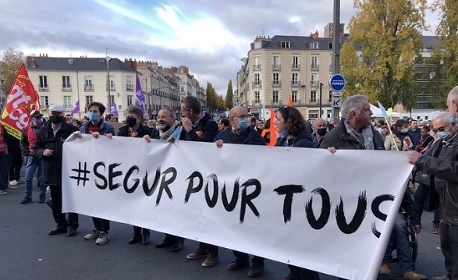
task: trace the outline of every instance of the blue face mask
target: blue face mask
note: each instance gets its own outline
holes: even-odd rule
[[[280,137],[282,138],[286,138],[287,136],[287,132],[288,131],[284,130],[280,133]]]
[[[95,122],[99,120],[100,118],[100,114],[98,113],[93,112],[89,112],[88,115],[89,120]]]
[[[246,130],[248,128],[249,124],[248,118],[240,118],[238,124],[239,129],[244,130]]]
[[[443,140],[444,140],[448,139],[451,134],[451,132],[449,131],[440,131],[438,132],[437,133],[438,137]]]

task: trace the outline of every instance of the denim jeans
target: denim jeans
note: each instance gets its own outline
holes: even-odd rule
[[[8,188],[8,178],[7,161],[7,157],[4,152],[0,152],[0,190],[7,190]]]
[[[429,186],[423,184],[419,184],[417,189],[414,194],[414,207],[415,213],[420,220],[424,209],[425,202],[429,195]],[[439,225],[440,220],[439,215],[439,209],[435,209],[434,212],[434,220],[432,221],[433,225]]]
[[[384,261],[391,261],[392,250],[396,249],[399,262],[399,266],[403,274],[409,271],[415,271],[415,266],[411,254],[411,249],[409,244],[408,235],[408,227],[407,220],[406,216],[402,213],[398,213],[395,221],[387,248],[385,252]]]
[[[33,182],[33,177],[36,172],[37,172],[37,183],[40,188],[41,192],[40,191],[40,196],[45,196],[46,194],[46,187],[44,181],[44,163],[43,159],[39,159],[30,155],[27,158],[25,177],[26,195],[30,197],[32,196]]]

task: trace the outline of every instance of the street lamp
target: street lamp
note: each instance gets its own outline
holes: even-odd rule
[[[107,108],[108,112],[111,112],[111,95],[110,97],[111,92],[110,91],[111,87],[110,80],[109,63],[112,58],[108,56],[106,56],[107,68],[107,89],[108,93],[107,98]]]

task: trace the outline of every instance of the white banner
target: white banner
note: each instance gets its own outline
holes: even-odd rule
[[[155,140],[148,143],[142,139],[121,137],[95,139],[87,134],[80,139],[72,138],[64,143],[63,162],[63,212],[73,212],[139,226],[261,256],[278,261],[349,279],[376,279],[392,224],[404,193],[404,186],[412,167],[407,162],[405,152],[340,150],[332,155],[327,150],[226,144],[220,149],[213,143],[204,143],[180,141],[176,144]]]

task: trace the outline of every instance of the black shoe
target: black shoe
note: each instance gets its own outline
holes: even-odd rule
[[[45,201],[45,202],[48,207],[52,209],[52,199],[50,198]]]
[[[264,269],[264,263],[262,262],[255,262],[257,263],[253,263],[249,270],[247,275],[250,277],[257,277],[261,275],[263,273]]]
[[[249,262],[248,258],[241,258],[237,257],[234,261],[230,263],[227,269],[230,270],[239,270],[243,268],[248,267],[250,263]]]
[[[130,244],[134,244],[139,242],[143,239],[142,238],[140,234],[134,234],[133,238],[129,240],[128,244],[129,243]]]
[[[174,245],[174,243],[167,235],[161,243],[156,244],[156,248],[163,248],[170,247]]]
[[[45,203],[46,201],[46,196],[41,196],[40,194],[39,200],[39,204]]]
[[[57,226],[57,227],[53,229],[48,232],[49,235],[55,235],[65,233],[67,232],[67,229],[65,227]]]
[[[76,228],[72,226],[68,226],[67,229],[67,235],[68,237],[72,237],[76,235]]]
[[[150,232],[148,231],[143,231],[142,240],[143,245],[147,245],[150,244]]]
[[[172,252],[176,252],[180,251],[183,247],[183,240],[179,240],[177,241],[173,244],[173,245],[171,249]]]
[[[26,195],[21,202],[21,204],[27,204],[32,202],[32,198],[30,196]]]

